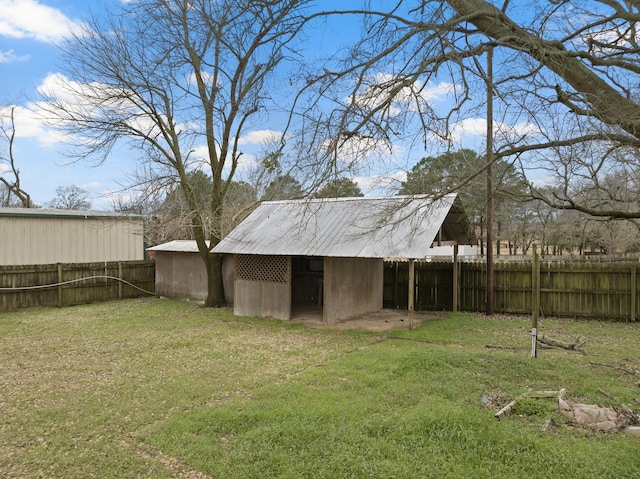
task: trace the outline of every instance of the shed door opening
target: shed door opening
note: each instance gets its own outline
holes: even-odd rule
[[[294,314],[312,311],[317,311],[322,312],[324,287],[324,259],[319,257],[293,256],[292,261],[292,304]]]

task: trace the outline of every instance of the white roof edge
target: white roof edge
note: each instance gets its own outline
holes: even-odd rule
[[[195,240],[173,240],[168,242],[157,245],[147,248],[147,251],[154,251],[177,252],[199,252],[197,244]],[[209,243],[207,240],[207,244]]]
[[[261,204],[269,204],[273,205],[280,204],[315,203],[330,202],[361,201],[369,201],[373,200],[377,201],[390,200],[396,201],[406,199],[425,199],[429,198],[435,201],[445,198],[458,196],[458,193],[452,192],[439,197],[435,198],[430,195],[424,194],[385,196],[371,196],[349,197],[327,198],[306,198],[300,199],[280,200],[262,201]]]
[[[7,207],[0,207],[0,217],[30,217],[53,218],[76,218],[80,219],[95,218],[130,219],[144,219],[143,215],[128,213],[122,213],[109,211],[93,210],[73,210],[42,208],[29,208]]]

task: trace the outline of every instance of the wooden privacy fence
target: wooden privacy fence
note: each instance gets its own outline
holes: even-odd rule
[[[546,316],[636,321],[640,304],[638,300],[638,262],[556,261],[525,261],[498,261],[494,263],[494,309],[495,313],[520,314],[533,314],[534,305],[539,305],[539,314]],[[434,262],[418,262],[415,266],[415,310],[453,310],[453,262],[438,261]],[[484,312],[486,308],[486,261],[466,261],[458,263],[458,311]],[[384,307],[406,309],[408,305],[408,262],[385,262],[384,289]]]
[[[61,264],[32,265],[18,266],[12,265],[0,266],[0,311],[14,310],[32,307],[58,307],[150,295],[154,295],[155,285],[155,261],[131,261]]]

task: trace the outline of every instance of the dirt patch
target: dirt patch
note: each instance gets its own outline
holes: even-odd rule
[[[410,329],[410,324],[408,311],[404,310],[383,309],[379,311],[366,314],[340,321],[331,325],[324,325],[321,320],[315,319],[301,320],[301,322],[310,327],[318,327],[341,330],[347,329],[380,332],[384,332],[401,329]],[[415,312],[413,320],[413,326],[416,327],[428,319],[439,318],[443,317],[443,314],[438,312]]]

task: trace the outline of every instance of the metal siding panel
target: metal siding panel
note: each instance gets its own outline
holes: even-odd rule
[[[40,264],[132,260],[143,259],[142,219],[129,217],[117,218],[112,215],[105,215],[97,217],[77,215],[71,216],[47,216],[42,214],[34,215],[0,215],[0,264]]]
[[[103,245],[103,253],[105,258],[109,258],[110,260],[117,257],[117,253],[116,252],[119,248],[119,244],[116,225],[112,221],[106,220],[102,220],[103,228],[107,233],[105,236],[105,241]]]
[[[77,221],[58,219],[59,227],[57,232],[59,241],[64,244],[64,231],[66,230],[68,234],[68,238],[66,244],[61,245],[55,253],[59,255],[59,261],[65,263],[76,263],[87,262],[85,251],[86,233],[86,224],[83,220]]]
[[[39,253],[37,262],[41,264],[62,262],[60,263],[71,262],[68,254],[64,256],[60,253],[63,249],[62,226],[62,219],[47,219],[42,223],[38,223],[36,219],[30,219],[30,222],[36,223],[38,227],[41,227],[45,230],[36,238],[39,238],[34,245],[34,250]],[[65,246],[69,250],[69,244],[73,242],[70,240]]]
[[[129,221],[128,223],[132,231],[132,232],[129,236],[130,246],[130,250],[128,258],[131,260],[143,260],[145,256],[144,247],[144,226],[142,220],[137,221]]]
[[[69,223],[61,226],[70,228],[73,232],[70,236],[70,241],[76,244],[74,250],[70,252],[73,262],[90,262],[94,258],[108,259],[100,254],[100,244],[105,241],[105,235],[98,234],[98,227],[101,222],[100,220],[88,220],[82,219],[77,221],[71,220],[62,220]]]

